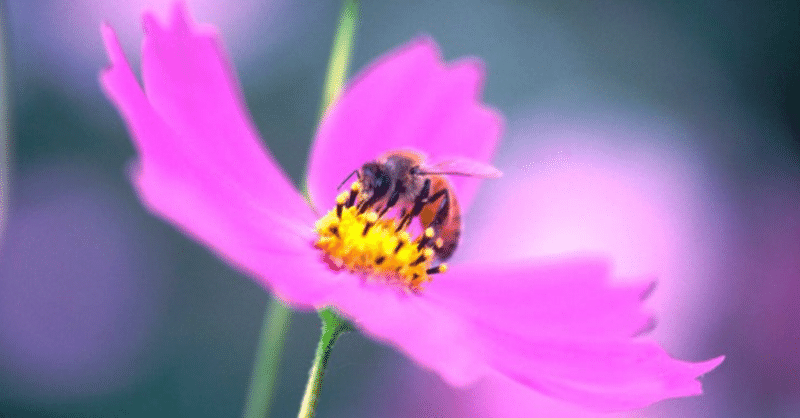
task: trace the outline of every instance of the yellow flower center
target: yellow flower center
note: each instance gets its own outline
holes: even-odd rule
[[[443,239],[434,237],[435,233],[433,228],[428,227],[413,240],[407,229],[410,222],[404,222],[402,227],[397,227],[402,223],[393,218],[382,218],[373,210],[365,210],[359,208],[358,196],[361,189],[360,183],[354,182],[349,192],[344,192],[336,198],[337,206],[316,222],[315,229],[319,237],[314,245],[324,252],[325,258],[337,268],[360,274],[369,279],[378,280],[398,285],[406,291],[417,293],[423,290],[423,285],[432,280],[431,275],[445,272],[447,268],[446,264],[433,265],[435,252],[434,248],[441,247]]]

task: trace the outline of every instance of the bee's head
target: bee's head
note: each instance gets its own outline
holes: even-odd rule
[[[359,174],[359,180],[362,186],[362,190],[372,192],[373,195],[381,196],[387,193],[391,186],[391,179],[387,170],[380,164],[376,162],[368,162],[363,165]]]

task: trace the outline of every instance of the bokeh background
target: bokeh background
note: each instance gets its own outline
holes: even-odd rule
[[[655,273],[660,284],[648,303],[660,319],[654,335],[672,355],[695,361],[725,353],[727,362],[703,378],[706,396],[668,401],[621,416],[660,417],[799,417],[800,409],[800,5],[795,1],[512,1],[364,2],[353,60],[353,71],[422,32],[434,36],[448,60],[471,54],[486,62],[485,100],[506,115],[506,133],[495,163],[507,176],[484,187],[466,221],[464,243],[456,258],[514,258],[586,252],[608,254],[621,277]],[[126,166],[135,154],[119,117],[100,91],[96,75],[106,63],[97,26],[105,19],[117,29],[132,65],[138,66],[142,10],[149,7],[165,17],[171,3],[163,0],[118,2],[0,0],[3,41],[0,96],[0,391],[0,417],[116,416],[137,417],[219,417],[240,415],[268,293],[141,208],[126,177]],[[195,19],[217,25],[238,73],[253,118],[271,150],[295,181],[300,180],[315,127],[324,72],[340,6],[335,2],[189,0]],[[529,393],[502,393],[487,384],[456,391],[394,351],[351,332],[338,342],[327,376],[318,417],[419,416],[579,417],[591,414]],[[272,416],[295,416],[318,335],[318,320],[313,312],[293,315]],[[492,224],[504,216],[520,219],[517,234],[500,235]]]

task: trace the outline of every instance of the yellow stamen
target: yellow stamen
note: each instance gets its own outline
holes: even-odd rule
[[[361,188],[360,183],[358,182],[354,182],[351,186],[351,187],[348,200],[346,206],[350,207],[354,205],[359,192],[360,192]]]
[[[315,223],[315,229],[319,237],[315,244],[334,265],[370,279],[375,279],[398,285],[406,291],[417,293],[421,291],[424,284],[432,280],[431,275],[445,272],[448,267],[444,264],[433,266],[435,251],[430,247],[435,243],[440,243],[442,238],[434,239],[435,231],[429,227],[420,236],[413,240],[407,230],[396,231],[400,220],[392,218],[379,218],[376,212],[359,213],[356,196],[361,189],[360,183],[354,182],[349,192],[345,192],[336,197],[336,207]]]
[[[427,245],[433,237],[434,236],[434,232],[433,228],[429,227],[424,231],[424,233],[422,237],[420,237],[417,247],[420,250]]]
[[[447,265],[443,263],[439,265],[428,269],[427,272],[429,274],[445,273],[447,270]]]

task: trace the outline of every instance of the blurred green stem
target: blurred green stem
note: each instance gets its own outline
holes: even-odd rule
[[[321,120],[329,106],[337,99],[343,87],[348,73],[354,38],[359,18],[359,0],[344,0],[340,15],[337,31],[334,38],[325,79],[319,116]],[[306,389],[302,400],[298,417],[303,418],[310,418],[314,416],[321,391],[323,377],[333,345],[340,334],[350,329],[347,323],[330,309],[319,310],[319,315],[322,321],[322,330]]]
[[[270,303],[265,316],[251,378],[251,382],[243,415],[244,418],[262,418],[268,416],[274,392],[285,335],[292,312],[275,297]],[[359,0],[345,0],[340,15],[337,31],[335,35],[324,84],[319,115],[320,120],[328,106],[336,100],[345,82],[349,68],[354,36],[359,18]],[[317,355],[311,375],[318,375],[313,394],[306,391],[301,412],[306,411],[307,416],[313,416],[322,376],[333,343],[340,332],[345,328],[341,328],[334,334],[328,334],[327,354],[323,358]],[[306,398],[313,398],[313,407],[307,406]],[[323,325],[323,339],[326,334]],[[321,339],[320,347],[324,344]]]
[[[321,334],[309,378],[298,415],[298,418],[313,418],[315,413],[322,385],[322,381],[332,350],[332,348],[338,337],[342,332],[350,330],[350,327],[346,321],[340,317],[332,309],[324,309],[318,312],[322,322],[322,327]]]
[[[356,31],[359,18],[359,0],[344,0],[340,15],[336,34],[334,38],[327,69],[319,115],[321,119],[329,105],[334,102],[340,93],[346,79],[349,68],[353,45],[354,36]]]
[[[251,377],[250,387],[243,415],[244,418],[263,418],[268,416],[272,401],[286,332],[291,316],[291,311],[278,298],[274,297],[270,301],[265,315]]]

